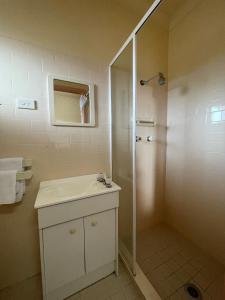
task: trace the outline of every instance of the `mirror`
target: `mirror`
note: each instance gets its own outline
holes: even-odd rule
[[[66,78],[58,77],[50,75],[49,78],[49,94],[50,108],[51,124],[58,126],[95,126],[95,117],[94,94],[94,85],[92,84]]]

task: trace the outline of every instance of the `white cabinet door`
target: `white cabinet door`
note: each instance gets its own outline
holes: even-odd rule
[[[64,223],[47,228],[43,230],[44,263],[45,267],[45,274],[47,293],[66,284],[84,275],[85,274],[84,263],[84,237],[83,218],[81,219],[75,220]]]
[[[85,251],[86,267],[86,271],[89,272],[93,271],[102,266],[115,260],[115,209],[111,210],[89,216],[84,218],[85,236]]]

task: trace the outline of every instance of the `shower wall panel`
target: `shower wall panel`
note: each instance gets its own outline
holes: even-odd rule
[[[166,221],[202,248],[225,264],[225,125],[225,4],[225,0],[214,0],[194,1],[190,0],[181,8],[175,12],[170,26],[169,43],[169,82],[168,105],[168,120],[166,182]]]
[[[167,79],[168,47],[168,25],[167,20],[164,15],[156,13],[145,23],[137,35],[137,67],[138,71],[137,90],[137,119],[156,121],[156,127],[141,127],[137,126],[136,131],[138,136],[145,138],[148,136],[153,136],[153,142],[149,143],[143,140],[136,144],[136,160],[137,192],[137,232],[145,230],[162,221],[163,217],[164,188],[165,172],[166,134],[166,114],[167,92],[167,84],[160,86],[157,77],[146,85],[140,86],[140,79],[146,80],[162,72]]]

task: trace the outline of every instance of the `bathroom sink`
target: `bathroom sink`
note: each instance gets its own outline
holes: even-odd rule
[[[41,182],[39,191],[36,200],[35,204],[35,208],[39,208],[53,205],[69,201],[78,200],[80,199],[108,193],[117,191],[121,190],[119,186],[112,182],[112,187],[108,188],[102,183],[101,183],[96,180],[98,174],[89,175],[74,177],[66,178]]]

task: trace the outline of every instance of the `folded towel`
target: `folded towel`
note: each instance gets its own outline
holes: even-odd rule
[[[17,170],[9,170],[1,171],[0,169],[0,204],[8,204],[15,203],[16,201],[16,176]]]
[[[8,158],[0,159],[0,171],[6,171],[13,170],[17,172],[18,171],[22,171],[24,170],[23,165],[23,158],[21,157],[15,157],[13,158]],[[21,181],[16,182],[16,185],[14,191],[15,194],[13,202],[10,203],[21,201],[23,196],[25,192],[25,180],[23,180]],[[1,195],[1,190],[2,186],[0,189],[0,193]],[[12,181],[10,181],[11,183],[12,185]],[[0,199],[0,203],[1,205],[1,201]]]
[[[21,157],[14,157],[12,158],[4,158],[0,159],[0,170],[15,170],[22,171],[23,169],[23,158]]]
[[[25,192],[25,180],[19,180],[21,181],[17,181],[16,184],[16,202],[17,202],[21,201],[23,196]]]

